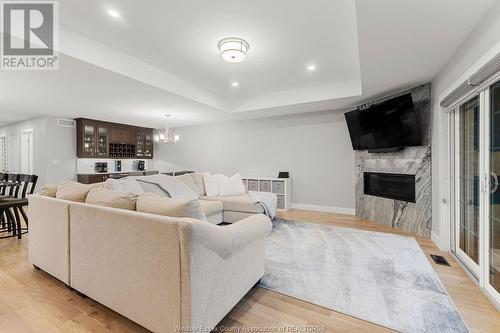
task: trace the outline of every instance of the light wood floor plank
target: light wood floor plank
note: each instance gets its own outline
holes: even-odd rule
[[[27,260],[27,236],[21,240],[11,238],[0,240],[0,333],[7,332],[79,332],[124,332],[129,333],[148,332],[146,329],[88,298],[83,298],[70,290],[61,282],[41,271],[34,270]],[[323,326],[327,332],[393,332],[388,329],[365,321],[281,294],[259,288],[253,288],[221,322],[219,327],[234,328],[249,326],[256,327],[279,327],[299,325]],[[500,314],[450,254],[440,252],[431,240],[415,237],[444,284],[472,332],[500,332]],[[298,210],[280,213],[281,218],[315,223],[411,236],[412,234],[347,215]],[[438,266],[428,257],[430,253],[443,254],[451,264],[451,267]]]

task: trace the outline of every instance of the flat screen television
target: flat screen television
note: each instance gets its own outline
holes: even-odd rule
[[[366,109],[353,111],[345,113],[346,120],[352,144],[354,150],[364,150],[387,151],[396,150],[410,146],[418,146],[422,145],[420,125],[417,118],[412,98],[410,93],[373,105]]]

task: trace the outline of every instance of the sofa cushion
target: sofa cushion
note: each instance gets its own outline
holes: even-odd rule
[[[229,196],[238,195],[246,193],[246,189],[240,174],[236,174],[230,177],[225,176],[219,177],[219,196]]]
[[[137,196],[127,192],[115,191],[104,188],[95,188],[90,190],[88,194],[85,202],[91,204],[102,206],[111,207],[129,210],[136,210],[136,204]]]
[[[199,197],[200,194],[198,188],[190,174],[182,174],[184,175],[176,176],[175,177],[180,180],[196,193]]]
[[[208,174],[203,174],[203,181],[205,189],[206,195],[207,196],[218,196],[220,192],[219,183],[220,185],[220,179],[225,176],[220,174],[211,175],[207,173]]]
[[[205,187],[204,186],[203,177],[204,173],[193,173],[189,175],[192,177],[195,184],[197,186],[198,192],[200,196],[205,195],[206,195]]]
[[[78,202],[85,202],[87,195],[91,189],[98,187],[103,187],[104,183],[87,184],[83,184],[73,181],[68,181],[59,184],[57,188],[56,194],[56,198],[66,200]]]
[[[263,207],[259,204],[255,203],[250,195],[246,194],[229,196],[220,197],[216,197],[204,196],[200,197],[201,201],[219,201],[223,203],[223,207],[224,211],[234,211],[251,213],[258,214],[264,213]]]
[[[199,200],[194,200],[174,199],[160,196],[150,193],[143,193],[137,199],[137,203],[136,208],[138,212],[142,212],[173,217],[183,217],[192,218],[204,221],[207,220]]]
[[[55,198],[56,196],[56,194],[58,185],[56,184],[45,184],[42,188],[40,194],[40,195]]]
[[[199,201],[204,212],[206,217],[216,214],[221,213],[223,210],[223,204],[221,201],[203,200],[199,200]]]

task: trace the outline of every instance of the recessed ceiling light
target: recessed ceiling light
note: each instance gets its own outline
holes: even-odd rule
[[[231,63],[238,63],[244,61],[247,53],[249,49],[249,43],[244,40],[240,38],[234,37],[226,38],[219,41],[217,45],[218,49],[219,49],[221,58],[225,61]]]
[[[306,66],[306,70],[309,72],[313,72],[316,71],[317,68],[315,64],[310,64]]]
[[[114,18],[116,18],[120,17],[120,13],[118,11],[111,9],[109,10],[108,11],[108,15],[109,15]]]
[[[235,81],[233,81],[232,83],[231,81],[231,86],[236,87],[240,86],[239,85],[239,83]]]

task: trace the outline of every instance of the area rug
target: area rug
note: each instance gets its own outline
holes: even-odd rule
[[[306,301],[389,328],[402,332],[469,332],[456,307],[423,252],[414,238],[384,233],[329,226],[311,223],[285,221],[277,219],[274,223],[274,227],[266,242],[266,253],[265,274],[260,283],[261,287]]]

